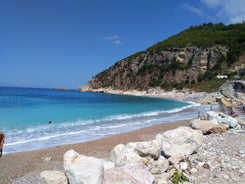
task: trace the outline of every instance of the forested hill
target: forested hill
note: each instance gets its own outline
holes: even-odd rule
[[[245,23],[228,25],[220,24],[212,24],[211,23],[198,26],[193,26],[169,38],[150,47],[144,51],[136,53],[116,63],[106,70],[93,77],[83,89],[90,90],[109,87],[113,89],[126,90],[136,89],[139,90],[145,90],[154,87],[160,87],[167,90],[171,90],[172,88],[181,89],[184,87],[197,89],[205,83],[217,81],[217,75],[224,75],[232,79],[237,73],[240,77],[244,77],[245,32]]]

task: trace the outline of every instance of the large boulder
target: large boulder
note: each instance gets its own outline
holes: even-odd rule
[[[125,144],[127,145],[120,144],[116,146],[112,149],[110,155],[111,153],[111,159],[114,163],[116,167],[119,167],[127,164],[134,163],[143,163],[145,162],[145,158],[141,157],[136,151],[135,148],[137,143],[129,142],[131,143]]]
[[[149,156],[153,159],[155,160],[159,158],[160,156],[162,140],[161,139],[161,135],[160,137],[159,135],[155,137],[157,138],[151,141],[145,142],[138,142],[135,147],[135,149],[140,156],[143,157]]]
[[[120,167],[116,167],[111,169],[105,170],[104,175],[104,184],[152,184],[154,181],[154,176],[145,168],[140,164],[130,164]]]
[[[228,116],[224,118],[223,117],[221,121],[222,123],[227,125],[232,128],[240,128],[240,124],[239,126],[237,119],[236,119],[232,117]]]
[[[193,129],[200,130],[204,133],[203,134],[219,133],[223,133],[227,130],[227,126],[223,125],[225,124],[221,124],[211,121],[205,120],[193,119],[195,120],[191,120],[190,125]]]
[[[209,120],[214,122],[215,123],[222,123],[232,128],[240,128],[240,125],[238,123],[237,119],[236,119],[221,112],[208,111],[207,114],[207,116]]]
[[[223,118],[224,114],[221,114],[213,111],[209,111],[208,110],[207,115],[208,120],[212,121],[212,122],[217,124],[220,123],[221,123],[221,119]]]
[[[68,150],[64,155],[64,169],[69,181],[69,184],[85,184],[89,183],[94,184],[102,184],[103,182],[103,177],[104,169],[102,160],[97,158],[91,157],[89,157],[81,155],[73,150]]]
[[[182,157],[191,155],[192,153],[200,147],[203,142],[203,135],[201,131],[199,130],[193,130],[192,128],[188,127],[181,126],[173,130],[166,131],[166,132],[162,134],[162,151],[165,157]]]
[[[131,142],[125,145],[121,144],[118,145],[113,148],[111,152],[111,159],[114,163],[116,167],[121,166],[131,163],[146,163],[147,161],[147,157],[149,157],[152,159],[156,160],[160,157],[161,149],[161,136],[157,136],[154,140],[146,142]]]
[[[41,180],[40,178],[40,184],[67,184],[68,182],[66,177],[65,174],[59,171],[44,171],[42,172],[41,172],[40,176]]]

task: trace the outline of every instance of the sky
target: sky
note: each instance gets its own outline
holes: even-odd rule
[[[245,0],[0,0],[0,86],[36,87],[47,88],[57,88],[62,87],[70,89],[75,89],[86,84],[93,76],[106,69],[118,61],[132,54],[146,49],[156,43],[164,40],[191,26],[200,25],[204,23],[222,23],[226,24],[239,23],[245,20]]]

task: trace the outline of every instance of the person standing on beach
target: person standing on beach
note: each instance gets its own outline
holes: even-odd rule
[[[0,133],[0,158],[2,155],[2,151],[5,138],[4,134],[1,132]]]

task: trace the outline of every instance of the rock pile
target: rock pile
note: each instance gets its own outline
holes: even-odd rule
[[[224,145],[224,137],[228,137],[236,132],[241,131],[240,127],[235,118],[226,117],[222,114],[216,113],[211,111],[207,113],[207,120],[192,120],[190,127],[179,127],[156,136],[154,140],[145,142],[130,142],[125,145],[120,143],[111,150],[110,160],[105,160],[81,155],[73,150],[67,151],[64,156],[64,166],[65,174],[58,173],[53,171],[45,171],[41,173],[41,183],[64,184],[83,184],[121,184],[125,183],[134,184],[162,184],[175,183],[178,178],[176,173],[180,175],[191,183],[208,183],[214,181],[210,183],[218,183],[224,179],[230,182],[241,183],[245,181],[245,170],[244,166],[245,160],[245,149],[236,148],[235,155],[230,153],[229,145]],[[235,170],[236,174],[229,173],[230,170]],[[225,131],[231,127],[233,131]],[[222,171],[222,176],[216,174]],[[216,148],[217,146],[223,148],[218,150]],[[235,163],[230,163],[231,159]],[[54,176],[57,182],[54,182]],[[60,176],[60,179],[56,178]]]

